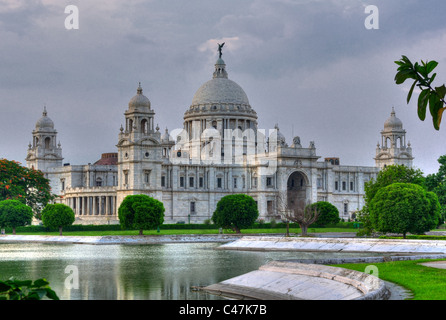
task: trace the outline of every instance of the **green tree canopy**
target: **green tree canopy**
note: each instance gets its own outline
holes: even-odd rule
[[[405,239],[407,233],[419,234],[430,230],[438,224],[439,212],[440,209],[437,196],[433,193],[427,191],[422,187],[418,185],[409,183],[395,183],[380,189],[370,203],[370,219],[375,230],[382,232],[402,233]]]
[[[257,218],[258,218],[259,214],[256,202],[252,197],[244,194],[236,194],[232,195],[227,195],[220,199],[214,212],[211,220],[218,226],[222,228],[234,230],[236,233],[240,233],[240,229],[251,227]]]
[[[0,201],[0,227],[4,228],[9,227],[13,229],[13,234],[17,233],[16,232],[16,227],[30,225],[32,221],[33,215],[32,209],[18,200],[8,200]]]
[[[72,209],[68,206],[64,204],[57,203],[55,204],[50,204],[46,205],[42,212],[42,221],[45,226],[51,228],[59,228],[59,234],[62,235],[62,228],[71,225],[75,220],[75,215]]]
[[[390,165],[384,168],[378,173],[377,178],[370,181],[366,183],[365,188],[365,199],[366,203],[371,201],[375,195],[378,191],[380,189],[394,183],[411,183],[419,185],[424,187],[425,181],[422,170],[406,167],[408,166],[395,164],[396,165]]]
[[[51,191],[49,180],[45,178],[42,172],[37,170],[31,169],[24,167],[18,162],[4,159],[0,159],[0,201],[10,199],[18,200],[32,208],[37,218],[40,218],[40,214],[41,210],[48,202],[56,197]]]
[[[309,205],[312,207],[310,208],[315,208],[318,212],[318,217],[316,221],[317,224],[321,226],[325,226],[328,224],[334,224],[340,222],[339,211],[337,207],[330,203],[325,201],[320,201]]]
[[[366,233],[368,234],[373,232],[373,227],[371,221],[370,222],[369,209],[370,203],[378,191],[383,188],[394,183],[411,183],[423,186],[425,185],[425,179],[421,170],[407,167],[407,166],[395,164],[387,166],[380,171],[375,179],[373,179],[365,183],[365,192],[364,199],[365,205],[359,213],[358,216],[358,220],[362,223],[363,227],[362,233]]]
[[[438,197],[441,207],[441,219],[440,223],[444,222],[446,214],[446,155],[444,155],[439,157],[438,162],[440,165],[439,169],[437,173],[428,175],[426,178],[426,182],[425,184],[428,190],[434,192]]]
[[[164,221],[164,215],[165,209],[162,202],[146,195],[140,194],[138,195],[129,195],[123,200],[118,210],[118,216],[122,228],[138,229],[141,236],[144,229],[153,229],[159,227]]]

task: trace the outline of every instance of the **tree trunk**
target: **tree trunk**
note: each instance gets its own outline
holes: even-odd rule
[[[13,230],[13,235],[17,234],[16,233],[16,228],[14,226],[12,230]]]
[[[289,237],[290,236],[289,231],[289,221],[287,221],[286,224],[286,237]]]
[[[307,232],[308,226],[304,224],[302,224],[301,226],[300,224],[301,231],[302,229],[302,236],[307,236]]]
[[[62,235],[62,226],[60,226],[59,229],[59,235],[63,236]]]
[[[139,235],[143,235],[143,229],[140,229],[139,231]]]

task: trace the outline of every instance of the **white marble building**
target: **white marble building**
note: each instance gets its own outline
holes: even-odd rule
[[[258,129],[257,114],[251,106],[244,90],[236,83],[228,78],[225,62],[220,57],[216,63],[212,79],[204,83],[195,94],[189,109],[184,114],[183,130],[170,135],[167,129],[162,133],[155,125],[155,112],[148,98],[144,95],[140,85],[124,113],[125,123],[118,134],[117,151],[101,155],[101,159],[93,164],[83,165],[63,164],[62,150],[53,121],[48,117],[46,109],[36,125],[26,158],[27,166],[42,170],[50,181],[53,193],[61,196],[60,201],[72,207],[76,215],[76,223],[89,224],[118,223],[117,208],[127,195],[146,194],[162,201],[165,207],[165,223],[187,222],[198,223],[210,219],[220,198],[229,194],[244,193],[253,197],[257,202],[261,218],[267,221],[272,219],[279,220],[283,205],[283,196],[294,190],[297,197],[308,202],[327,201],[338,207],[342,219],[348,219],[363,206],[364,183],[375,177],[382,167],[396,163],[411,166],[413,158],[410,143],[406,144],[405,132],[393,109],[381,133],[382,139],[376,150],[375,167],[341,165],[338,158],[325,158],[322,162],[317,154],[314,142],[309,142],[306,147],[301,145],[300,137],[294,137],[289,146],[277,125],[273,130]]]

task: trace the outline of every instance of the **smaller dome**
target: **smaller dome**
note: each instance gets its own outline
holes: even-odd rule
[[[170,141],[174,141],[171,138],[167,128],[166,127],[165,132],[161,137],[161,141],[165,143]]]
[[[287,146],[286,139],[284,135],[280,132],[278,124],[276,124],[274,129],[275,129],[270,135],[268,139],[268,143],[272,142],[270,143],[276,144],[280,146]]]
[[[132,109],[150,109],[151,105],[150,101],[146,96],[142,94],[142,88],[140,82],[139,85],[137,89],[137,94],[132,98],[131,99],[128,104],[129,108],[129,110]]]
[[[403,125],[401,120],[398,118],[397,118],[393,107],[392,109],[391,116],[385,121],[384,125],[384,129],[387,131],[397,130],[401,130],[403,129]]]
[[[47,115],[46,107],[44,107],[44,110],[41,118],[37,121],[36,126],[36,130],[43,129],[54,129],[54,123]]]

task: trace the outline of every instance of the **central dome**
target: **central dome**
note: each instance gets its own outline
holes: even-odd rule
[[[198,89],[193,98],[192,103],[193,106],[208,104],[219,104],[224,103],[245,105],[249,105],[249,101],[247,96],[243,89],[235,82],[229,79],[225,78],[213,78],[205,83]]]
[[[240,117],[247,118],[245,120],[256,121],[257,117],[256,113],[251,107],[247,95],[240,85],[229,79],[226,70],[226,64],[220,57],[215,64],[215,69],[212,79],[206,82],[196,91],[189,109],[185,113],[185,119],[193,120],[204,119],[211,121],[216,120],[215,116],[236,117],[233,119]]]

